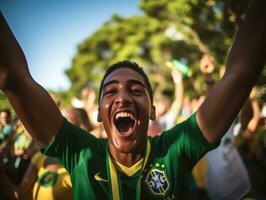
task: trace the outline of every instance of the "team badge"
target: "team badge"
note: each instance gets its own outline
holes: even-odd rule
[[[46,172],[39,177],[38,181],[41,186],[47,188],[52,187],[56,184],[58,177],[58,173],[56,172],[52,172],[48,171]]]
[[[165,172],[161,170],[157,169],[152,169],[148,174],[145,180],[149,187],[152,192],[157,195],[165,195],[169,187],[169,183],[166,176]]]

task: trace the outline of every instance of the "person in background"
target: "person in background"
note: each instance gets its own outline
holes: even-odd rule
[[[266,145],[265,135],[266,131],[265,121],[264,123],[265,118],[261,115],[262,105],[259,105],[258,98],[256,90],[251,93],[251,96],[249,106],[246,106],[244,112],[241,112],[241,124],[246,124],[246,126],[239,126],[239,134],[236,135],[236,146],[243,160],[248,171],[251,183],[251,189],[249,195],[256,199],[265,199],[266,197],[265,187],[266,181],[265,183],[266,177],[266,164],[265,160],[266,156]],[[250,114],[251,116],[251,120],[246,120]]]
[[[41,154],[36,148],[35,153],[31,160],[30,164],[27,169],[21,181],[18,185],[11,182],[6,173],[3,167],[2,160],[0,158],[0,196],[2,199],[17,200],[61,200],[73,200],[72,186],[69,174],[67,173],[66,169],[52,158]]]
[[[98,106],[96,103],[96,94],[94,90],[89,86],[86,86],[82,88],[81,93],[81,101],[83,102],[83,106],[86,111],[87,114],[90,121],[91,122],[93,131],[91,131],[91,134],[98,138],[107,138],[107,136],[103,126],[102,125],[102,124],[97,121],[98,107]]]
[[[159,96],[155,99],[156,115],[156,119],[151,121],[148,132],[148,135],[152,137],[159,135],[163,132],[163,131],[168,130],[173,127],[176,123],[177,118],[180,112],[182,104],[184,90],[183,87],[183,80],[182,73],[175,68],[172,68],[171,74],[175,85],[174,98],[173,102],[171,104],[171,101],[169,97],[163,94],[157,95]]]
[[[19,119],[14,120],[14,124],[13,128],[14,132],[12,139],[12,142],[10,148],[10,161],[9,165],[6,169],[10,179],[14,183],[18,185],[21,181],[30,163],[31,157],[34,155],[35,151],[34,143],[31,136],[28,133]]]
[[[219,147],[207,153],[198,163],[193,170],[195,176],[200,177],[201,183],[201,187],[206,190],[210,199],[220,200],[227,199],[241,199],[250,192],[251,184],[248,172],[244,163],[236,147],[236,137],[239,132],[239,126],[241,126],[241,129],[245,129],[250,123],[253,127],[255,123],[253,115],[253,110],[247,108],[251,108],[251,103],[250,98],[246,102],[242,108],[240,112],[226,133],[222,138]],[[209,55],[205,54],[202,58],[200,64],[200,68],[203,75],[206,88],[206,90],[208,93],[215,84],[215,81],[213,76],[214,68],[214,63],[213,58]],[[224,75],[225,69],[223,65],[220,70],[220,79]]]
[[[13,128],[11,116],[11,111],[8,109],[4,109],[0,111],[0,146],[3,142],[7,143],[10,139],[12,136],[13,132]]]
[[[67,110],[66,109],[64,116],[72,123],[89,132],[93,130],[93,128],[85,110],[81,108],[71,108]]]

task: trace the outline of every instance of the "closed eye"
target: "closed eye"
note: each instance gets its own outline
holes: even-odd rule
[[[139,88],[132,88],[131,91],[132,94],[137,95],[142,95],[144,93],[143,89]]]
[[[135,94],[142,94],[142,91],[138,89],[135,89],[131,91]]]

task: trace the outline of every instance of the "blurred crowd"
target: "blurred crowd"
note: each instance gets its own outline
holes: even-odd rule
[[[248,100],[226,134],[222,139],[218,148],[205,155],[193,170],[191,181],[191,192],[195,194],[195,199],[238,199],[242,198],[261,199],[266,199],[266,103],[261,100],[256,88],[254,88]],[[1,188],[16,194],[16,199],[33,199],[37,200],[44,199],[72,199],[72,191],[71,180],[65,169],[56,161],[41,154],[38,146],[30,136],[18,118],[9,109],[4,109],[0,111],[0,173],[5,173],[5,186],[1,186]],[[161,92],[154,95],[156,111],[156,120],[150,122],[148,136],[155,137],[163,133],[163,131],[172,128],[176,123],[186,119],[194,112],[195,112],[204,99],[204,95],[193,98],[185,95],[184,90],[183,80],[186,75],[173,66],[171,69],[172,79],[175,86],[173,93],[173,98]],[[80,96],[72,99],[72,107],[68,108],[62,107],[59,98],[51,94],[66,119],[92,134],[97,138],[106,138],[106,134],[101,124],[97,122],[97,116],[98,108],[96,100],[96,93],[91,87],[84,87],[80,92]],[[205,54],[200,62],[200,68],[204,81],[206,91],[205,96],[215,83],[213,75],[215,67],[211,56]],[[220,74],[222,78],[224,66],[222,67]]]

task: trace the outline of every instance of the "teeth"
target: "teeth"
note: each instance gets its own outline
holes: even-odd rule
[[[116,119],[124,117],[130,117],[133,121],[134,119],[134,117],[132,113],[126,112],[120,112],[115,115],[115,119]]]

